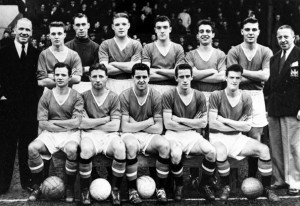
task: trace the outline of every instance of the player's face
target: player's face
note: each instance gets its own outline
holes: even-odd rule
[[[81,18],[75,18],[73,27],[74,31],[75,29],[76,37],[81,38],[87,38],[88,36],[88,29],[90,28],[90,24],[87,22],[87,18],[83,17]]]
[[[281,48],[281,49],[286,50],[287,50],[293,46],[294,44],[294,40],[295,38],[294,33],[291,29],[285,28],[283,29],[279,29],[277,32],[277,37],[278,43]]]
[[[212,44],[212,39],[214,38],[215,34],[214,34],[210,25],[200,25],[198,31],[198,33],[200,44],[205,46],[208,45]]]
[[[17,24],[14,30],[15,31],[15,35],[16,41],[22,44],[28,43],[29,39],[32,35],[32,25],[30,21],[20,20]]]
[[[60,46],[64,44],[64,40],[66,36],[66,35],[63,28],[61,27],[51,27],[50,30],[50,39],[52,43],[53,46]]]
[[[126,18],[120,17],[122,18],[117,18],[113,20],[112,30],[113,29],[115,33],[115,36],[120,37],[126,37],[128,35],[128,31],[130,27],[130,24],[127,18]]]
[[[63,68],[57,68],[55,69],[54,78],[57,87],[64,87],[68,86],[68,84],[71,78],[68,74],[68,69],[65,67],[61,67]]]
[[[191,74],[191,71],[189,69],[186,69],[182,70],[178,70],[178,78],[177,76],[176,80],[178,83],[179,88],[185,90],[189,89],[190,87],[191,89],[191,82],[193,78]]]
[[[161,41],[169,39],[170,34],[172,29],[170,26],[169,22],[167,21],[163,21],[165,22],[157,22],[155,25],[155,32],[157,35],[158,40],[163,40]]]
[[[106,87],[107,78],[107,74],[106,76],[105,71],[101,70],[97,69],[99,70],[93,70],[90,75],[90,80],[93,88],[97,90],[99,90]]]
[[[242,79],[242,77],[241,72],[229,71],[227,77],[226,76],[227,88],[229,88],[231,91],[235,91],[239,89],[239,85]]]
[[[143,90],[147,89],[149,80],[149,76],[146,70],[136,70],[135,73],[134,78],[133,76],[135,88],[139,90]]]
[[[259,37],[260,32],[259,28],[258,23],[248,23],[244,25],[242,30],[241,31],[242,36],[243,34],[244,42],[252,44],[250,43],[256,43],[257,41],[258,35]]]

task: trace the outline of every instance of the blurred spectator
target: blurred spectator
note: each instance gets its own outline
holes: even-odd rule
[[[42,42],[44,45],[46,42],[46,35],[44,34],[42,34],[40,38],[39,42]]]
[[[152,14],[152,8],[150,6],[150,2],[146,2],[146,5],[142,7],[141,11],[147,16],[151,14]]]
[[[100,6],[101,5],[99,5],[97,0],[93,0],[91,6],[90,4],[89,13],[90,18],[89,20],[91,25],[92,25],[99,20]]]
[[[67,21],[65,25],[65,29],[66,33],[70,33],[72,30],[72,26],[70,22],[71,21]]]
[[[182,20],[182,24],[186,29],[186,31],[189,31],[190,28],[189,27],[191,23],[191,18],[190,14],[187,13],[187,9],[185,7],[180,14],[179,12],[178,18]]]
[[[46,49],[45,44],[43,42],[39,42],[38,47],[39,50],[42,51]]]
[[[48,28],[50,21],[49,23],[49,19],[48,16],[44,16],[42,19],[41,25],[40,26],[42,33],[48,33],[49,28]]]
[[[160,7],[161,6],[158,6],[157,13],[159,15],[171,16],[170,15],[171,10],[169,8],[167,3],[162,3],[164,4]]]
[[[75,0],[71,0],[69,4],[66,6],[66,10],[68,17],[69,18],[73,18],[78,11],[79,9],[77,5],[75,4]]]
[[[33,38],[31,40],[31,44],[34,48],[38,49],[38,46],[37,39]]]
[[[220,43],[218,38],[214,38],[213,41],[213,42],[212,46],[217,49],[219,49]]]
[[[100,39],[103,39],[100,41],[108,39],[113,37],[113,33],[110,29],[109,31],[110,26],[109,28],[108,25],[104,25],[100,34]]]
[[[93,33],[100,33],[101,31],[100,22],[98,21],[96,21],[92,27],[91,29]]]
[[[201,20],[206,18],[206,14],[204,13],[200,7],[198,7],[194,13],[192,15],[192,28],[191,28],[193,32],[193,33],[197,33],[197,25],[200,20],[201,22]]]
[[[87,5],[88,4],[84,3],[81,5],[81,9],[80,7],[79,13],[85,14],[85,15],[89,17],[89,11],[88,10]]]
[[[300,47],[300,38],[299,34],[296,34],[295,37],[295,45],[299,47]]]
[[[134,34],[132,38],[135,40],[139,39],[138,38],[136,34]]]
[[[280,48],[277,42],[277,31],[279,27],[283,25],[283,23],[281,19],[281,15],[280,14],[276,14],[275,17],[275,21],[273,22],[272,31],[271,44],[271,48],[273,52],[274,53],[280,49]]]
[[[188,46],[184,37],[185,36],[180,36],[179,38],[179,42],[178,42],[183,48],[186,53],[187,51],[187,46]]]
[[[0,47],[4,47],[4,46],[9,44],[13,42],[13,39],[12,39],[9,31],[4,31],[3,37],[0,41]]]
[[[178,19],[177,22],[176,26],[175,24],[173,29],[174,30],[172,30],[174,34],[185,35],[187,34],[186,26],[185,28],[183,25],[182,19]]]
[[[49,13],[46,9],[46,7],[44,3],[43,2],[40,6],[40,8],[38,12],[37,11],[38,25],[41,25],[42,23],[42,21],[45,16],[49,16]]]
[[[142,13],[139,20],[138,20],[136,29],[136,33],[149,33],[153,32],[153,22],[151,18],[152,17],[147,16],[143,13]]]
[[[152,34],[150,40],[150,42],[155,42],[157,39],[156,35],[154,34]]]
[[[188,44],[187,47],[186,53],[189,52],[194,49],[192,45],[190,44]]]
[[[50,45],[51,46],[52,43],[51,42],[50,35],[49,32],[46,36],[45,46],[47,49]]]
[[[51,22],[56,21],[60,21],[61,19],[60,12],[57,7],[56,5],[53,5],[51,9],[50,15],[49,17],[49,21]]]

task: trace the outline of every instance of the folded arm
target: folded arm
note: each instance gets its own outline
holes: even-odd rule
[[[110,117],[108,115],[107,117],[99,118],[83,118],[81,122],[80,127],[82,129],[93,129],[101,125],[108,123],[110,121]]]
[[[59,120],[50,120],[48,121],[55,125],[61,127],[65,128],[70,130],[73,129],[79,128],[79,126],[81,122],[81,118],[77,117],[73,119]]]
[[[182,124],[178,122],[173,119],[173,116],[171,112],[165,112],[164,110],[163,115],[163,117],[165,128],[169,130],[178,131],[184,131],[193,129],[192,127]]]
[[[182,124],[192,128],[195,129],[205,128],[207,124],[207,114],[205,114],[207,113],[203,114],[195,115],[197,116],[193,119],[186,118],[180,117],[178,117],[174,115],[172,116],[172,120],[180,124]]]
[[[258,81],[264,81],[264,82],[268,80],[270,73],[269,69],[263,69],[265,70],[252,71],[248,70],[244,70],[243,73],[243,77],[245,77],[251,80]]]
[[[132,133],[142,131],[151,126],[154,125],[154,119],[152,117],[146,120],[138,122],[130,122],[130,116],[126,115],[122,115],[122,131],[124,132],[128,132]]]
[[[222,132],[238,131],[236,129],[227,125],[220,121],[221,120],[217,117],[219,117],[217,113],[218,112],[212,111],[210,111],[209,114],[209,127],[212,129]]]

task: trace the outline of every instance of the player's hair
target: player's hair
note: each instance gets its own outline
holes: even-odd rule
[[[50,29],[50,28],[55,27],[62,27],[65,33],[65,24],[61,21],[53,21],[55,22],[51,22],[49,25],[49,31]]]
[[[155,26],[157,22],[165,22],[165,21],[169,22],[170,27],[171,26],[171,22],[169,18],[166,16],[157,16],[155,19],[154,24]]]
[[[277,30],[277,31],[281,29],[290,29],[294,35],[295,33],[293,29],[290,25],[284,25],[280,26]]]
[[[242,74],[243,74],[243,67],[241,65],[237,64],[234,64],[230,66],[226,69],[226,72],[225,73],[227,78],[228,74],[230,71],[239,72]]]
[[[133,65],[132,70],[132,76],[134,76],[137,69],[138,70],[147,71],[148,75],[150,75],[150,69],[146,64],[142,63],[137,63]]]
[[[77,13],[73,18],[73,22],[75,22],[75,18],[86,18],[88,23],[88,18],[85,14],[81,13]]]
[[[178,64],[175,68],[175,76],[177,79],[178,75],[178,71],[181,70],[188,70],[186,69],[190,70],[191,74],[191,76],[193,76],[193,72],[192,67],[188,64],[184,63],[182,64]]]
[[[241,27],[243,28],[245,24],[250,23],[255,24],[255,23],[259,24],[258,20],[256,18],[252,17],[249,17],[245,19],[242,23]]]
[[[112,21],[113,21],[118,18],[126,18],[129,22],[129,17],[127,13],[122,12],[120,13],[116,13],[113,17]]]
[[[107,69],[105,65],[104,64],[96,63],[94,64],[91,66],[90,65],[89,72],[89,77],[91,75],[92,71],[96,70],[100,70],[104,71],[106,76],[107,76]]]
[[[69,65],[62,62],[59,62],[54,65],[54,70],[53,68],[54,74],[57,67],[58,68],[62,68],[66,67],[68,71],[68,75],[71,76],[72,72],[72,69]]]
[[[212,33],[215,33],[215,27],[213,23],[209,20],[207,19],[206,19],[199,21],[197,24],[197,26],[198,30],[200,26],[203,25],[207,25],[211,26],[212,30]]]

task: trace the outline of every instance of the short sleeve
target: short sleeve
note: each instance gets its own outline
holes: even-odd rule
[[[187,53],[185,57],[185,62],[189,64],[191,67],[195,67],[195,65],[193,59],[193,55],[191,51]]]
[[[248,95],[247,94],[244,101],[243,116],[246,115],[247,117],[245,121],[252,120],[252,100],[250,96]]]
[[[232,65],[234,64],[238,64],[238,56],[236,47],[234,47],[230,49],[227,55],[227,68]]]
[[[100,46],[99,49],[98,56],[99,54],[99,62],[105,61],[108,62],[109,60],[109,55],[108,51],[109,51],[108,45],[108,41],[103,41]]]
[[[218,112],[220,104],[220,91],[215,91],[217,92],[213,92],[210,97],[209,100],[209,112]]]
[[[270,60],[273,55],[273,53],[269,48],[265,47],[264,48],[265,51],[264,52],[262,64],[262,70],[266,69],[270,69]]]
[[[162,99],[162,104],[163,112],[167,112],[172,113],[173,107],[173,101],[172,90],[168,90],[170,91],[167,91],[163,94]]]
[[[38,80],[44,79],[48,77],[48,74],[46,66],[46,61],[47,61],[45,57],[45,52],[41,52],[39,56],[38,62],[37,77]]]
[[[129,93],[127,91],[128,90],[124,91],[124,92],[120,94],[119,98],[120,102],[121,114],[124,115],[129,116],[129,102],[128,97]]]
[[[84,113],[84,102],[82,97],[79,93],[75,91],[73,91],[77,93],[76,94],[74,100],[75,101],[72,113],[72,119],[83,117]]]
[[[151,60],[150,45],[148,44],[144,46],[142,53],[142,62],[149,62],[151,65]]]
[[[111,99],[111,106],[110,115],[112,119],[120,119],[121,117],[120,106],[120,102],[118,97],[117,94],[114,94]]]
[[[40,121],[48,121],[49,105],[49,101],[48,103],[49,97],[48,98],[49,94],[49,91],[52,91],[50,90],[48,91],[42,95],[42,96],[39,101],[38,105],[37,120]]]
[[[184,50],[182,46],[178,44],[177,45],[176,52],[177,50],[176,57],[176,65],[183,63],[184,63],[184,56],[185,58],[184,54]]]
[[[224,52],[223,51],[219,51],[219,56],[218,60],[217,69],[219,72],[222,71],[226,71],[226,56]]]
[[[197,113],[202,112],[200,113],[205,113],[207,112],[206,99],[205,95],[201,92],[197,92],[197,96],[196,97],[198,102],[196,103],[198,104],[197,107],[198,110]]]
[[[72,75],[82,76],[82,70],[83,72],[82,65],[80,57],[77,52],[74,51],[73,61],[72,68]]]
[[[134,52],[133,56],[131,57],[131,61],[133,62],[140,61],[142,57],[141,58],[142,54],[142,47],[141,43],[135,40],[133,40],[133,44]]]

